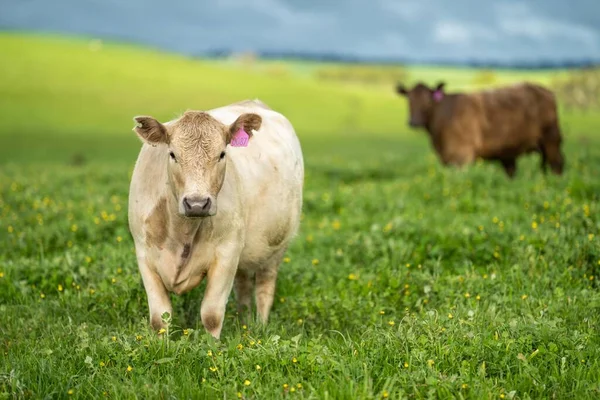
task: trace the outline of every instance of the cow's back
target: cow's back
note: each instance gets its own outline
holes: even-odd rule
[[[486,158],[500,158],[517,155],[524,152],[535,150],[538,146],[544,127],[556,121],[556,108],[553,94],[548,90],[537,85],[526,83],[477,93],[472,95],[478,102],[481,110],[480,117],[480,122],[483,145],[479,152],[479,156]]]
[[[238,194],[241,198],[245,218],[246,242],[240,264],[261,263],[262,259],[278,249],[285,247],[297,231],[300,220],[304,174],[303,158],[300,143],[290,122],[281,114],[268,108],[264,103],[257,101],[246,101],[208,111],[213,117],[225,124],[232,124],[238,116],[244,113],[256,113],[262,117],[262,123],[260,128],[249,141],[248,147],[228,147],[227,179],[232,179],[234,174],[238,183]]]

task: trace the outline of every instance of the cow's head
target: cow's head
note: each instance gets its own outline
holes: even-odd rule
[[[227,161],[227,146],[241,130],[245,131],[251,140],[254,131],[260,128],[262,120],[258,114],[241,114],[233,124],[226,126],[205,112],[187,111],[178,119],[164,125],[152,117],[140,116],[133,118],[137,124],[134,130],[142,140],[154,146],[158,145],[167,160],[168,183],[177,202],[180,215],[191,218],[213,216],[217,211],[216,200],[224,181]]]
[[[437,102],[441,101],[444,95],[443,90],[445,83],[441,82],[435,88],[431,88],[422,83],[417,83],[412,89],[407,90],[403,84],[398,84],[396,88],[397,93],[407,97],[409,104],[409,111],[410,115],[409,120],[409,125],[412,127],[425,127],[431,115],[431,111],[435,104]]]

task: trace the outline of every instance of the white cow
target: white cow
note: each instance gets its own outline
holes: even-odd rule
[[[132,176],[129,201],[129,226],[134,240],[138,264],[148,299],[151,324],[155,330],[163,327],[161,315],[172,310],[169,292],[180,294],[193,290],[207,276],[208,281],[201,307],[201,319],[206,330],[216,338],[220,337],[227,300],[234,284],[238,310],[246,315],[251,309],[252,277],[255,277],[255,294],[258,317],[265,324],[272,306],[278,269],[288,245],[298,229],[301,214],[304,167],[301,147],[292,125],[284,116],[257,100],[249,100],[208,111],[187,111],[181,117],[163,124],[151,117],[135,117],[136,125],[134,130],[144,142]]]

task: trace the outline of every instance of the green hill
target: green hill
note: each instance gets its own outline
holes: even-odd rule
[[[314,71],[323,65],[312,63],[255,62],[250,65],[234,61],[198,60],[131,46],[78,39],[3,33],[0,37],[0,50],[4,56],[0,68],[0,159],[4,161],[62,161],[78,155],[93,159],[130,157],[140,144],[130,131],[133,115],[149,114],[166,121],[187,109],[209,109],[246,98],[259,98],[290,118],[303,142],[318,149],[323,148],[323,142],[336,143],[341,134],[356,141],[391,140],[420,137],[406,128],[406,102],[395,95],[392,81],[388,84],[368,85],[316,80]],[[477,71],[466,69],[449,69],[430,67],[411,67],[406,69],[408,83],[422,80],[432,83],[442,79],[448,82],[449,90],[466,89],[473,87]],[[548,82],[549,73],[503,71],[494,73],[494,81],[499,84],[525,79]]]

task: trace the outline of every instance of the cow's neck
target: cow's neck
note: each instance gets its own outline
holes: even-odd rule
[[[436,112],[439,110],[441,102],[434,104],[430,109],[425,122],[425,128],[430,136],[434,140],[438,136],[438,132],[439,128],[436,125]]]

